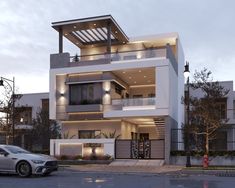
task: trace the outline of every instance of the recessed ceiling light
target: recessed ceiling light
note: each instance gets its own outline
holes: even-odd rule
[[[144,75],[144,79],[145,78],[148,76]]]
[[[135,84],[138,82],[134,81]]]
[[[140,69],[139,72],[142,72]]]
[[[123,44],[125,44],[125,41],[123,41]]]
[[[125,74],[127,72],[123,71],[122,73]]]
[[[96,23],[92,24],[95,26],[96,26]]]
[[[116,30],[115,33],[118,33]]]
[[[67,33],[64,34],[67,36]]]
[[[80,44],[78,42],[75,44]]]
[[[76,28],[76,26],[73,27]]]

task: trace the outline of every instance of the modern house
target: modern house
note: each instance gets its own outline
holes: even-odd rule
[[[171,127],[179,128],[184,120],[184,108],[180,101],[184,93],[184,79],[183,75],[184,63],[184,55],[178,34],[174,33],[159,34],[151,36],[129,38],[110,14],[102,16],[56,22],[52,23],[52,27],[58,32],[59,52],[50,55],[50,118],[59,121],[62,125],[62,131],[66,138],[59,140],[51,140],[51,155],[58,155],[66,154],[71,155],[85,155],[93,152],[88,143],[98,143],[96,150],[103,154],[109,154],[119,159],[124,158],[163,159],[167,164],[169,160],[171,139]],[[76,46],[79,53],[75,54],[64,52],[63,45],[64,38]],[[113,139],[118,136],[118,140]]]

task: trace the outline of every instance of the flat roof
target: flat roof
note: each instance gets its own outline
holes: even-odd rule
[[[111,29],[111,31],[110,36],[112,45],[125,43],[129,41],[128,37],[126,35],[111,15],[102,15],[104,16],[91,17],[79,19],[69,20],[56,22],[52,22],[52,27],[59,32],[61,30],[64,37],[65,37],[69,40],[74,44],[80,48],[84,48],[90,46],[90,45],[97,46],[103,46],[107,45],[108,40],[107,42],[108,37],[107,26],[109,22]]]

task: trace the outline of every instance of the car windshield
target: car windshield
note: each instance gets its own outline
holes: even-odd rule
[[[29,154],[30,152],[19,147],[15,146],[5,146],[5,148],[9,151],[14,154],[24,153],[25,154]]]

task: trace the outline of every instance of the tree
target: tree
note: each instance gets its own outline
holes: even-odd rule
[[[209,153],[209,143],[216,138],[218,131],[228,120],[226,119],[222,119],[220,115],[220,109],[218,105],[218,101],[225,98],[229,91],[220,85],[218,81],[214,81],[211,75],[212,73],[205,68],[200,71],[195,71],[194,76],[193,75],[194,81],[190,85],[191,90],[201,90],[203,94],[203,97],[194,97],[190,96],[189,100],[190,104],[190,124],[185,126],[184,130],[194,135],[197,140],[199,134],[205,140],[203,141],[205,154],[207,157]],[[190,144],[188,140],[188,144]]]
[[[7,84],[5,84],[1,93],[0,102],[0,111],[1,115],[0,116],[0,130],[4,131],[8,137],[9,136],[12,135],[12,121],[13,103],[12,88]],[[20,114],[24,109],[22,108],[14,108],[14,118]],[[20,94],[14,94],[14,102],[15,102],[21,98],[23,96]]]
[[[41,146],[42,150],[49,150],[50,139],[54,139],[59,138],[61,137],[60,132],[60,127],[56,121],[52,120],[49,119],[49,112],[50,111],[41,109],[39,113],[37,113],[37,116],[33,121],[32,138],[32,145],[37,145]]]

